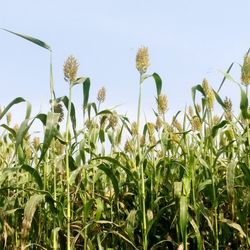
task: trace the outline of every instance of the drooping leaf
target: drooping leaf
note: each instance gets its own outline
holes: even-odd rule
[[[228,121],[224,120],[222,121],[218,124],[214,126],[213,127],[211,133],[212,137],[215,137],[216,136],[219,129],[224,127],[225,125],[229,123]]]
[[[1,124],[0,126],[7,130],[8,131],[12,134],[15,139],[16,135],[16,131],[5,124]]]
[[[156,86],[157,94],[158,97],[161,93],[162,87],[162,81],[160,77],[157,73],[153,73],[152,76],[154,78]]]
[[[11,31],[10,30],[1,28],[3,30],[15,35],[20,37],[31,42],[35,44],[51,51],[51,49],[49,45],[39,39],[26,35],[25,35]]]
[[[107,165],[102,163],[103,164],[98,165],[97,167],[104,172],[107,176],[108,177],[109,177],[112,183],[114,189],[115,195],[115,199],[117,199],[119,194],[119,188],[118,181],[116,177],[112,171]]]
[[[241,237],[246,237],[246,235],[241,226],[242,225],[237,224],[237,223],[230,220],[229,219],[221,218],[220,221],[221,223],[225,223],[226,224],[230,227],[235,229],[240,233]]]
[[[194,220],[195,219],[191,219],[190,222],[190,223],[192,226],[194,230],[197,242],[197,250],[201,250],[203,249],[202,244],[203,246],[202,242],[202,238],[200,232],[199,227]]]
[[[18,97],[16,98],[11,102],[9,103],[5,109],[1,112],[0,117],[0,121],[2,118],[8,111],[12,106],[19,103],[27,101],[25,99],[21,97]]]
[[[34,168],[26,164],[24,164],[21,166],[21,170],[22,169],[28,172],[34,179],[38,185],[41,190],[43,189],[43,182],[41,177],[40,176],[39,172]]]
[[[24,247],[25,242],[25,238],[27,237],[29,232],[31,228],[32,221],[36,210],[39,204],[40,204],[45,201],[45,194],[36,194],[32,196],[31,196],[29,200],[27,202],[24,209],[24,217],[22,223],[21,236],[22,234],[22,244]]]
[[[57,134],[57,125],[59,117],[59,114],[55,113],[49,112],[47,116],[46,122],[46,126],[44,138],[42,148],[40,157],[39,162],[40,163],[43,159],[47,151],[48,150],[52,140]]]
[[[71,102],[71,106],[70,117],[71,121],[74,134],[75,138],[76,136],[76,120],[75,107],[73,103],[74,102]],[[58,102],[58,103],[62,101],[66,109],[68,110],[68,108],[69,100],[67,96],[62,96],[64,97],[60,97],[55,100]]]

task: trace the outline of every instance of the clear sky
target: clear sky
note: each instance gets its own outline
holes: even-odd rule
[[[151,65],[149,73],[157,72],[163,80],[163,90],[169,100],[169,117],[179,110],[183,110],[185,106],[191,104],[191,86],[200,83],[205,76],[214,88],[218,88],[223,76],[220,71],[226,71],[232,61],[241,63],[244,55],[250,46],[250,36],[249,21],[250,1],[211,0],[207,1],[195,0],[177,0],[173,1],[163,0],[134,0],[120,1],[116,0],[96,1],[73,0],[13,1],[1,1],[0,10],[0,27],[39,38],[47,43],[52,47],[54,60],[54,72],[56,93],[58,97],[67,94],[67,84],[63,78],[62,68],[66,57],[72,54],[80,61],[79,76],[89,76],[92,82],[91,95],[91,100],[95,100],[98,89],[104,85],[107,90],[107,99],[106,106],[111,107],[121,104],[120,110],[134,120],[137,108],[138,82],[139,75],[135,68],[135,57],[138,47],[145,45],[150,49]],[[46,112],[49,96],[49,55],[47,51],[26,41],[0,30],[0,63],[1,79],[0,106],[7,105],[14,97],[21,96],[32,102],[34,116],[41,109]],[[153,80],[147,80],[143,87],[143,111],[149,118],[155,105],[155,86]],[[239,89],[233,83],[227,82],[221,92],[222,97],[229,96],[235,101],[234,111],[238,111]],[[81,95],[80,88],[76,87],[74,91],[74,102],[79,110],[81,107]],[[231,74],[238,80],[240,68],[237,65]],[[21,114],[17,112],[16,117]]]

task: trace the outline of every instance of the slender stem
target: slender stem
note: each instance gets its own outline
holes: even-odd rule
[[[66,127],[66,169],[67,195],[67,250],[70,250],[70,216],[71,212],[70,199],[70,186],[69,181],[70,177],[69,164],[69,152],[70,148],[69,135],[70,115],[71,111],[71,105],[72,89],[72,85],[70,81],[69,95],[68,110],[67,114]]]
[[[54,84],[52,62],[52,51],[50,51],[50,87],[51,105],[51,110],[53,114],[53,119],[54,117],[54,103],[55,99]],[[53,196],[54,202],[55,200],[54,206],[56,206],[57,193],[57,189],[56,184],[57,180],[56,165],[55,167],[54,157],[52,157],[52,165],[54,169],[53,170]],[[53,249],[55,250],[58,248],[57,245],[56,231],[54,230],[53,233]],[[54,217],[53,220],[53,228],[55,229],[56,227],[56,217]],[[52,152],[54,152],[54,143],[53,145]]]
[[[145,197],[145,189],[144,172],[143,165],[141,161],[140,139],[140,132],[139,134],[140,126],[140,120],[141,104],[142,88],[143,78],[141,73],[140,76],[140,85],[139,94],[138,105],[137,124],[137,143],[139,159],[138,165],[139,169],[140,183],[141,184],[139,188],[141,192],[140,198],[141,202],[142,214],[143,219],[142,224],[143,230],[143,249],[146,250],[147,250],[147,244],[148,246],[147,239],[147,227],[146,216]]]
[[[212,180],[213,198],[214,214],[215,232],[215,249],[218,250],[219,250],[219,245],[218,228],[218,204],[216,192],[216,177],[217,173],[216,166],[213,166],[213,151],[212,153],[213,145],[213,139],[211,135],[209,135],[209,163],[212,169]],[[212,128],[213,124],[212,123],[212,110],[210,109],[208,109],[208,120],[209,128]]]

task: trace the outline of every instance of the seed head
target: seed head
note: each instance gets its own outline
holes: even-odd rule
[[[131,131],[133,136],[134,134],[134,136],[138,134],[138,132],[137,123],[135,122],[134,121],[131,125]]]
[[[59,122],[63,121],[64,117],[64,113],[62,105],[60,103],[56,103],[58,104],[55,104],[53,108],[54,108],[54,112],[58,114],[59,114],[59,121],[58,119]]]
[[[143,134],[140,138],[140,145],[141,147],[145,146],[146,140],[144,135]]]
[[[233,117],[232,112],[232,102],[230,98],[226,97],[224,101],[225,109],[225,119],[231,121],[232,119],[232,115]]]
[[[194,114],[193,109],[193,107],[191,105],[188,107],[188,113],[191,118]]]
[[[12,118],[12,115],[9,111],[6,116],[8,126],[11,122]]]
[[[163,123],[161,118],[159,117],[161,116],[157,116],[156,123],[156,129],[158,130],[162,127]]]
[[[241,78],[242,82],[246,85],[249,85],[250,83],[250,56],[248,55],[247,54],[244,58],[243,64],[241,70]]]
[[[168,108],[168,100],[166,95],[159,95],[157,101],[158,106],[158,110],[159,114],[165,114],[167,112]]]
[[[178,120],[176,119],[173,120],[173,125],[178,131],[179,132],[183,132],[183,130],[182,126]]]
[[[202,83],[202,86],[206,96],[207,100],[207,104],[209,109],[212,110],[214,105],[215,96],[213,90],[209,85],[207,80],[205,78]]]
[[[109,116],[109,124],[113,129],[117,126],[118,122],[118,116],[117,112],[114,111],[112,115]]]
[[[99,103],[103,103],[105,101],[106,95],[106,91],[105,87],[102,87],[98,92],[97,96],[97,100]]]
[[[230,98],[226,97],[224,101],[225,108],[227,112],[232,112],[232,102]]]
[[[124,147],[124,151],[128,153],[133,153],[134,149],[133,144],[131,141],[127,140],[125,143]]]
[[[141,47],[140,49],[139,47],[136,57],[136,67],[138,71],[139,71],[141,75],[142,74],[146,73],[147,70],[150,64],[149,60],[149,56],[148,49],[147,47]]]
[[[150,136],[153,136],[155,129],[155,125],[152,123],[148,122],[147,125],[148,132]]]
[[[216,115],[214,115],[213,118],[213,124],[216,125],[220,122],[220,117]]]
[[[192,129],[198,131],[200,131],[202,126],[202,124],[198,116],[194,116],[191,121]]]
[[[36,151],[38,151],[38,150],[40,146],[40,138],[38,137],[34,137],[33,140],[33,144]]]
[[[76,78],[79,65],[78,62],[75,57],[71,55],[71,56],[68,57],[64,64],[64,76],[66,81],[73,82]]]
[[[65,147],[59,140],[55,140],[55,153],[58,155],[62,155],[64,151]]]
[[[17,124],[15,124],[13,128],[14,131],[17,132],[19,128],[19,125]]]

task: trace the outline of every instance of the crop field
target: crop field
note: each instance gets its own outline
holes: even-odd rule
[[[39,113],[31,116],[31,104],[22,97],[17,97],[9,103],[1,103],[0,120],[0,249],[40,249],[127,250],[194,249],[250,249],[250,111],[248,101],[248,87],[250,83],[250,56],[247,52],[239,68],[241,75],[240,79],[235,79],[230,74],[233,64],[228,69],[218,91],[205,79],[191,89],[193,104],[175,115],[170,120],[165,117],[169,109],[167,94],[162,92],[162,81],[157,73],[147,73],[150,61],[148,47],[139,48],[134,58],[139,81],[134,86],[139,89],[137,117],[135,121],[113,109],[102,109],[106,96],[106,91],[104,87],[99,90],[95,102],[90,102],[90,96],[96,95],[91,92],[91,79],[77,75],[79,63],[73,55],[66,58],[62,71],[68,90],[65,96],[57,97],[53,79],[52,51],[49,45],[37,39],[5,30],[47,50],[51,57],[49,91],[51,95],[48,113]],[[144,121],[141,113],[144,84],[148,78],[154,78],[156,102],[153,107],[154,121]],[[230,97],[220,97],[220,90],[226,81],[231,81],[239,87],[240,105],[234,108]],[[26,102],[25,118],[17,125],[12,123],[12,109]],[[82,87],[82,113],[77,113],[72,94],[76,85]],[[40,122],[44,130],[40,138],[31,134],[34,122]],[[216,106],[223,111],[219,114],[215,113]]]

